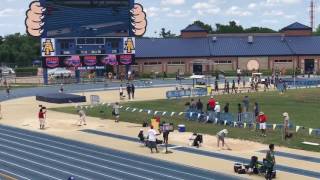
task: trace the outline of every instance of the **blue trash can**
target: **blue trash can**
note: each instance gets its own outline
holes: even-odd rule
[[[186,132],[186,128],[185,125],[181,125],[183,124],[179,125],[178,126],[178,131],[181,132]]]

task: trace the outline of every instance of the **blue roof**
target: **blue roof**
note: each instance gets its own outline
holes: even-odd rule
[[[286,40],[288,44],[294,53],[298,55],[319,55],[320,53],[320,36],[312,36],[302,37],[298,36],[300,37],[287,37]]]
[[[208,31],[204,29],[196,24],[193,24],[186,27],[186,28],[181,31],[183,32],[206,32]]]
[[[302,24],[298,22],[294,22],[296,23],[291,24],[286,27],[285,27],[280,31],[293,30],[312,30],[312,28],[308,26]]]
[[[208,39],[206,38],[196,38],[184,39],[180,38],[172,39],[139,39],[139,37],[136,41],[136,57],[142,58],[151,57],[159,58],[160,57],[205,57],[210,56],[210,50],[208,44]]]
[[[210,41],[211,56],[256,56],[279,55],[291,55],[292,53],[290,49],[287,45],[285,41],[282,41],[280,36],[257,36],[253,37],[253,43],[248,43],[248,36],[232,37],[217,37],[217,41]]]
[[[214,42],[212,37],[202,38],[193,38],[185,39],[181,38],[171,39],[145,39],[137,38],[136,43],[136,58],[154,58],[177,57],[212,57],[235,56],[271,56],[294,55],[320,55],[320,36],[311,36],[283,37],[274,35],[272,36],[254,36],[253,43],[248,43],[248,36],[219,36]]]

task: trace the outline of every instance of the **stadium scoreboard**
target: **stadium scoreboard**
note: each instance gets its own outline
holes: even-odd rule
[[[133,35],[131,20],[132,15],[130,11],[134,5],[134,0],[40,0],[41,6],[46,8],[44,19],[43,33],[41,39],[41,54],[44,60],[45,67],[50,68],[70,66],[77,67],[85,66],[110,65],[125,65],[133,63],[135,52],[135,38]]]

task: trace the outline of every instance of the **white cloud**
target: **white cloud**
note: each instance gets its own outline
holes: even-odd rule
[[[166,12],[168,12],[172,9],[168,7],[166,7],[160,8],[152,6],[150,7],[145,9],[146,13],[148,17],[155,17],[159,16],[159,14]]]
[[[201,15],[212,14],[217,14],[222,10],[214,3],[217,1],[213,0],[211,0],[207,2],[199,2],[195,3],[192,7],[193,10],[194,8],[197,12],[199,16],[200,15],[203,16]]]
[[[257,4],[255,3],[251,3],[248,5],[248,9],[255,9],[257,6]]]
[[[7,8],[5,9],[0,9],[0,17],[16,16],[20,16],[24,14],[24,10],[22,9],[17,9]]]
[[[277,24],[280,22],[278,20],[272,19],[265,19],[261,21],[263,24]]]
[[[263,16],[283,16],[285,13],[283,11],[279,10],[270,10],[272,11],[267,11],[263,13]]]
[[[278,6],[282,4],[283,5],[297,4],[302,2],[302,0],[266,0],[260,3],[263,6]]]
[[[167,14],[168,17],[172,17],[181,18],[189,16],[190,12],[191,11],[184,11],[177,9],[178,10],[174,10],[174,11]]]
[[[163,5],[181,5],[185,3],[185,0],[162,0],[161,3]]]
[[[243,10],[237,6],[231,6],[226,12],[226,14],[234,16],[248,16],[252,15],[252,12]]]

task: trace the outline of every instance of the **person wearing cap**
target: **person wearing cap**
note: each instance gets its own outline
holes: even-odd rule
[[[225,144],[225,140],[224,139],[227,134],[228,134],[228,130],[226,129],[225,129],[221,130],[221,131],[217,133],[217,145],[219,149],[220,145],[220,140],[222,142],[222,146],[223,148]]]
[[[266,128],[267,116],[262,112],[260,112],[258,118],[259,126],[262,134],[260,135],[266,137]]]
[[[285,111],[282,115],[284,119],[283,130],[283,137],[285,141],[289,136],[289,125],[290,121],[289,114],[286,112]]]

